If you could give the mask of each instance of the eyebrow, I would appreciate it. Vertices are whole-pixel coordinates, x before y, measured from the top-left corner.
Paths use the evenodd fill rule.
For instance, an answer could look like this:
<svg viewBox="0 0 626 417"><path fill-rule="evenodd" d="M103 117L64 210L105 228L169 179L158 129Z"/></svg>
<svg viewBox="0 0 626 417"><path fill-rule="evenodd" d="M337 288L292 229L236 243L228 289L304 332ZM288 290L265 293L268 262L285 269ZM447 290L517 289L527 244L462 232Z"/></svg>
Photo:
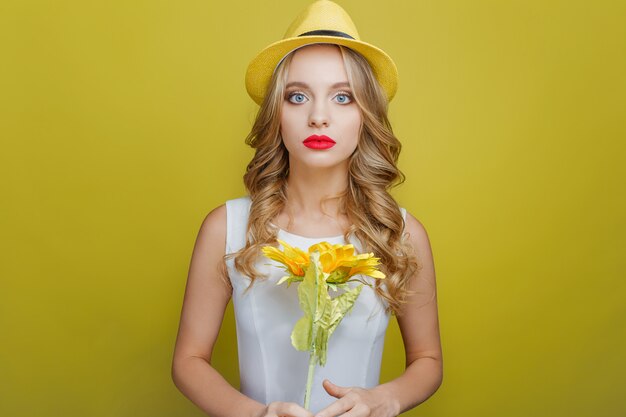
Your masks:
<svg viewBox="0 0 626 417"><path fill-rule="evenodd" d="M288 88L294 86L310 89L309 85L303 82L298 81L294 81L289 83L288 83L285 88ZM346 81L342 81L344 82L339 82L332 85L331 84L331 88L346 87L350 87L350 84Z"/></svg>

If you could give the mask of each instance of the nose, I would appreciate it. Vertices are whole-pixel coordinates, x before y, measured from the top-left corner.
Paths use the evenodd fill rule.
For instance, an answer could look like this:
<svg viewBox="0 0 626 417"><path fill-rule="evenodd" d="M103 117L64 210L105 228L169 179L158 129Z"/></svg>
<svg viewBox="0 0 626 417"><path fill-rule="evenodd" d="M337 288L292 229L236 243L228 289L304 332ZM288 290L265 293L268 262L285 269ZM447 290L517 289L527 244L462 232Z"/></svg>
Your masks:
<svg viewBox="0 0 626 417"><path fill-rule="evenodd" d="M329 123L329 119L328 110L324 103L319 101L312 106L311 105L311 109L309 117L309 127L320 127L325 126L327 127Z"/></svg>

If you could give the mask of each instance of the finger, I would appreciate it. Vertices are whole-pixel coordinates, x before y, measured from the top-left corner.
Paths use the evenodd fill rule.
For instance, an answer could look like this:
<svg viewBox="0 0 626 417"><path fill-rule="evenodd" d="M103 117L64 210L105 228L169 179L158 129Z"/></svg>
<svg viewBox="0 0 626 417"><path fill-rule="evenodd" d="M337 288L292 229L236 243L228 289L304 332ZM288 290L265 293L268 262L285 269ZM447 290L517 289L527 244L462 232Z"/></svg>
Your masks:
<svg viewBox="0 0 626 417"><path fill-rule="evenodd" d="M334 402L330 405L318 412L314 417L333 417L338 416L353 408L354 404L346 399L342 398Z"/></svg>
<svg viewBox="0 0 626 417"><path fill-rule="evenodd" d="M280 417L312 417L313 415L312 413L299 405L295 403L288 402L280 404L277 410L277 415Z"/></svg>
<svg viewBox="0 0 626 417"><path fill-rule="evenodd" d="M325 379L322 383L322 385L326 391L327 392L334 397L339 398L343 397L348 390L349 389L334 384L327 379Z"/></svg>
<svg viewBox="0 0 626 417"><path fill-rule="evenodd" d="M349 392L349 388L347 387L342 387L337 385L333 383L327 379L325 379L322 384L325 390L331 395L337 398L341 398L342 397L348 392Z"/></svg>
<svg viewBox="0 0 626 417"><path fill-rule="evenodd" d="M370 416L370 408L364 404L356 404L354 407L347 412L343 414L336 416L339 417L365 417Z"/></svg>

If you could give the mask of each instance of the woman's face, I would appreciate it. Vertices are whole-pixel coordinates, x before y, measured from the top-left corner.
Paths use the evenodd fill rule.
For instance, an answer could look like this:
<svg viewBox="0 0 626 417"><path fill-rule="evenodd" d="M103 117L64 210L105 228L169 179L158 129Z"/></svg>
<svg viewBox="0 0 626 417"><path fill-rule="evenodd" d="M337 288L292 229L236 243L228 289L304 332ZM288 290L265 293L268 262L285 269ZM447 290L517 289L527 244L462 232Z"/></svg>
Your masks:
<svg viewBox="0 0 626 417"><path fill-rule="evenodd" d="M347 169L349 158L357 146L362 119L359 108L353 98L340 50L337 46L326 44L313 44L296 50L291 61L282 107L281 124L281 136L289 153L290 167L294 169L294 164L301 164L308 167L325 168L343 166ZM308 139L313 135L324 135L332 140L327 142Z"/></svg>

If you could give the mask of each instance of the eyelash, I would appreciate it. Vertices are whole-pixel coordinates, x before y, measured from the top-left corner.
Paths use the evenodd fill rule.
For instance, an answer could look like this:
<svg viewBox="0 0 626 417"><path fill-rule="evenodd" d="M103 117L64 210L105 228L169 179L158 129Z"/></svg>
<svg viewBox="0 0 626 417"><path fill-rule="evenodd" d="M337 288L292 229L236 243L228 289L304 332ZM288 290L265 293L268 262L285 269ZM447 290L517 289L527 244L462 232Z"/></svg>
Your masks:
<svg viewBox="0 0 626 417"><path fill-rule="evenodd" d="M286 98L290 103L295 104L302 104L300 103L294 103L290 101L290 99L293 95L300 94L307 96L303 92L299 91L291 91L286 94ZM346 96L351 100L347 103L339 103L342 104L348 104L352 102L353 100L352 94L346 91L340 91L334 96L336 97L341 95Z"/></svg>

